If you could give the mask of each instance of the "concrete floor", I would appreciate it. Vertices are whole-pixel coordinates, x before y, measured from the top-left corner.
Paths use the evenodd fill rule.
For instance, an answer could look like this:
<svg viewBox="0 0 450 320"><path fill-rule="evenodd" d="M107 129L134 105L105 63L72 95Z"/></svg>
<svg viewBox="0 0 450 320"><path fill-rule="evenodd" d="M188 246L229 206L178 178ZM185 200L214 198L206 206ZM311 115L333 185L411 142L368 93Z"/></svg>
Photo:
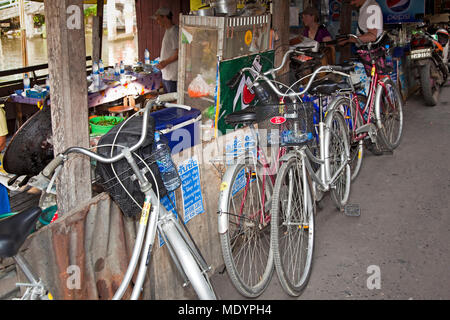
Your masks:
<svg viewBox="0 0 450 320"><path fill-rule="evenodd" d="M366 151L360 175L352 185L350 203L361 205L361 217L348 217L335 210L330 198L323 199L323 209L317 211L315 248L312 274L308 286L299 298L289 297L283 292L275 272L269 287L259 298L267 300L316 299L322 300L375 299L395 300L400 299L450 299L450 89L449 85L442 90L439 106L427 107L419 95L411 97L404 108L404 131L401 144L392 155L375 156ZM212 276L213 283L220 299L244 299L234 288L226 273ZM380 271L379 288L368 289L368 284L378 284L373 279L375 268Z"/></svg>

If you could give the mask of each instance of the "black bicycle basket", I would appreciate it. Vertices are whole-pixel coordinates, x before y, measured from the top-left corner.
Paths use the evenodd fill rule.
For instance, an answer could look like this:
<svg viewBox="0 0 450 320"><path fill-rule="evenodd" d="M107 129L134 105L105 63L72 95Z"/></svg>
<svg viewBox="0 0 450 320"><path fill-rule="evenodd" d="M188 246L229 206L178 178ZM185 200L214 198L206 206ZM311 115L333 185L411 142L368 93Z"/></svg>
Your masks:
<svg viewBox="0 0 450 320"><path fill-rule="evenodd" d="M141 210L140 207L144 202L144 195L141 191L139 183L126 159L123 159L115 163L109 164L97 163L96 170L96 174L98 178L98 182L113 199L117 204L125 215L129 217L134 217L140 214ZM124 149L116 145L131 147L137 143L140 139L142 130L143 116L137 116L130 119L125 123L119 124L101 138L98 144L98 154L104 157L110 157L117 154ZM151 184L156 193L154 178L145 165L135 154L139 155L149 167L155 177L159 191L160 197L166 196L167 192L160 175L158 167L156 163L157 153L152 153L152 148L154 140L155 126L154 117L148 116L148 131L147 136L142 146L134 152L133 156L141 170ZM113 142L116 147L113 147Z"/></svg>

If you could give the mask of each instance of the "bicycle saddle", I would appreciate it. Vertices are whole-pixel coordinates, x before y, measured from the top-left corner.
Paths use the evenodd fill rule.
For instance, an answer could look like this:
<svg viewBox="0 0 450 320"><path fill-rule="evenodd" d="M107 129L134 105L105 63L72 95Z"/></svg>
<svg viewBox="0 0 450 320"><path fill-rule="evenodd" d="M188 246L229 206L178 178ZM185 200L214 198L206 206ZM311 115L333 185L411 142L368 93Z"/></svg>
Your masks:
<svg viewBox="0 0 450 320"><path fill-rule="evenodd" d="M342 88L340 88L338 83L334 81L328 79L324 79L324 80L317 83L309 92L313 95L330 95Z"/></svg>
<svg viewBox="0 0 450 320"><path fill-rule="evenodd" d="M246 124L250 124L256 122L256 113L254 109L255 108L248 108L246 109L234 112L226 116L225 120L226 124L231 125Z"/></svg>
<svg viewBox="0 0 450 320"><path fill-rule="evenodd" d="M10 217L0 221L0 258L12 257L16 255L35 225L42 212L41 208L38 207L29 209Z"/></svg>

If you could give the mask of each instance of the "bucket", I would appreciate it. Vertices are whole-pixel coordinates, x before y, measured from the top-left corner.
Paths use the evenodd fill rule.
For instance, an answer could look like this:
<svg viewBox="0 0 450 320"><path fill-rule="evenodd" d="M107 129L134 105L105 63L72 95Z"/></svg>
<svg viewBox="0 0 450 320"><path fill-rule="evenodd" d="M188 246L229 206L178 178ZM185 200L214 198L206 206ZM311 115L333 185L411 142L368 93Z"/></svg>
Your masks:
<svg viewBox="0 0 450 320"><path fill-rule="evenodd" d="M89 120L90 128L91 126L91 133L100 135L108 133L112 128L118 124L119 124L124 121L124 118L111 116L97 116L99 117L94 117Z"/></svg>

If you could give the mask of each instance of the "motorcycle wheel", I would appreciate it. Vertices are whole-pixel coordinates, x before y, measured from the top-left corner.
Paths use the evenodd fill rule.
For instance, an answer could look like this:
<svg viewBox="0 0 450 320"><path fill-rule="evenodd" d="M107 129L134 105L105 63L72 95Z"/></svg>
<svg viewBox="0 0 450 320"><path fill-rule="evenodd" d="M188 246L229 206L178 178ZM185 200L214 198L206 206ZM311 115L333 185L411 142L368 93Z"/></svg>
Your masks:
<svg viewBox="0 0 450 320"><path fill-rule="evenodd" d="M440 90L440 86L435 79L431 76L432 72L439 72L436 67L432 61L428 61L420 70L420 77L422 92L425 102L427 106L437 106Z"/></svg>

